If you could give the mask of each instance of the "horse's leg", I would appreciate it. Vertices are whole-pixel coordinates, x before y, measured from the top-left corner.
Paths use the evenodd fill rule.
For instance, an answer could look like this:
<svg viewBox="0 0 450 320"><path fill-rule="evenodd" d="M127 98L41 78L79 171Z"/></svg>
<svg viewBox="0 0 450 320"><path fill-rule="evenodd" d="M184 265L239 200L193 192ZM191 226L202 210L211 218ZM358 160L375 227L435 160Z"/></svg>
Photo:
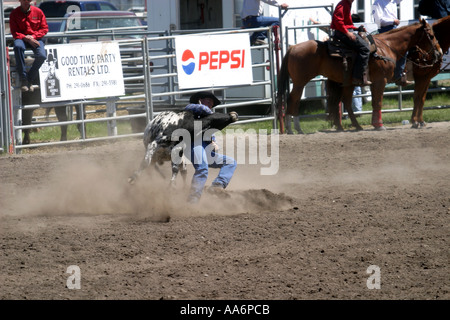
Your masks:
<svg viewBox="0 0 450 320"><path fill-rule="evenodd" d="M300 116L295 116L293 117L294 127L298 134L303 134L303 132L300 125Z"/></svg>
<svg viewBox="0 0 450 320"><path fill-rule="evenodd" d="M293 134L292 127L292 117L290 115L286 115L285 118L285 132L288 134Z"/></svg>
<svg viewBox="0 0 450 320"><path fill-rule="evenodd" d="M413 99L414 101L414 106L412 114L411 119L412 128L419 128L426 125L423 119L423 109L425 101L428 88L432 77L434 73L433 74L427 73L429 74L423 75L414 76L415 82Z"/></svg>
<svg viewBox="0 0 450 320"><path fill-rule="evenodd" d="M299 114L300 101L302 93L303 93L304 85L294 85L293 89L292 90L289 94L287 102L287 106L286 115L298 116Z"/></svg>
<svg viewBox="0 0 450 320"><path fill-rule="evenodd" d="M149 166L152 161L152 158L156 151L157 147L157 143L154 141L147 145L145 156L141 162L140 166L128 179L129 184L134 184L139 175Z"/></svg>
<svg viewBox="0 0 450 320"><path fill-rule="evenodd" d="M383 126L381 109L382 109L383 96L386 83L386 81L374 81L371 86L372 98L372 124L376 131L377 130L385 130L385 127Z"/></svg>
<svg viewBox="0 0 450 320"><path fill-rule="evenodd" d="M67 113L65 105L64 107L56 107L54 108L57 118L59 122L64 122L68 120ZM61 133L60 141L67 141L67 125L60 125Z"/></svg>
<svg viewBox="0 0 450 320"><path fill-rule="evenodd" d="M23 109L22 112L22 125L31 125L32 121L33 111L35 110L31 109ZM24 138L23 139L22 144L30 144L31 140L30 137L30 133L31 129L23 129Z"/></svg>
<svg viewBox="0 0 450 320"><path fill-rule="evenodd" d="M81 116L83 111L83 119L86 119L85 107L80 105L79 105L77 106L76 107L76 115L77 113L76 119L78 120L82 120L82 118ZM86 132L86 126L80 123L76 125L78 126L77 127L79 132L82 138L84 137L85 138L87 137ZM84 131L83 133L83 129L84 127Z"/></svg>
<svg viewBox="0 0 450 320"><path fill-rule="evenodd" d="M328 94L327 105L328 112L329 114L328 119L333 121L334 126L335 126L337 131L343 131L342 122L342 114L340 110L340 104L342 96L342 86L338 83L327 79L326 87L327 85L327 96Z"/></svg>
<svg viewBox="0 0 450 320"><path fill-rule="evenodd" d="M343 99L344 106L351 120L352 126L356 128L355 129L359 131L364 129L359 125L359 124L354 114L352 107L352 100L354 87L352 86L347 86L343 88Z"/></svg>
<svg viewBox="0 0 450 320"><path fill-rule="evenodd" d="M286 133L289 134L294 134L293 130L292 129L292 122L294 123L294 127L298 134L303 134L303 131L301 130L300 121L300 116L292 116L292 117L289 115L285 117L285 123Z"/></svg>

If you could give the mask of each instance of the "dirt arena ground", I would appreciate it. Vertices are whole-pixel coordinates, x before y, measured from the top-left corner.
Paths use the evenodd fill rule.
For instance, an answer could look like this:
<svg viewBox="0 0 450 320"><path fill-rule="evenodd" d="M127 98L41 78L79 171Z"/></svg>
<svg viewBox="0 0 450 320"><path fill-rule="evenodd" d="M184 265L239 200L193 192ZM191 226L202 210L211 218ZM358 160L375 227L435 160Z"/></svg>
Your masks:
<svg viewBox="0 0 450 320"><path fill-rule="evenodd" d="M414 130L406 126L393 127L381 133L368 129L362 132L323 132L305 135L279 135L279 169L277 175L261 175L261 169L269 167L267 163L240 164L228 189L229 199L219 199L205 193L199 207L185 204L186 192L180 179L176 193L166 189L168 183L156 174L143 176L134 186L127 185L127 178L140 163L144 150L141 140L124 141L67 150L53 149L25 154L0 156L0 299L27 300L31 299L148 300L169 299L273 299L277 300L306 299L407 299L446 300L450 298L449 288L450 148L450 122L429 123L425 129ZM69 266L79 266L81 289L67 288ZM380 280L380 289L373 288L377 274ZM373 266L379 267L379 274L369 272ZM193 172L189 166L189 182Z"/></svg>

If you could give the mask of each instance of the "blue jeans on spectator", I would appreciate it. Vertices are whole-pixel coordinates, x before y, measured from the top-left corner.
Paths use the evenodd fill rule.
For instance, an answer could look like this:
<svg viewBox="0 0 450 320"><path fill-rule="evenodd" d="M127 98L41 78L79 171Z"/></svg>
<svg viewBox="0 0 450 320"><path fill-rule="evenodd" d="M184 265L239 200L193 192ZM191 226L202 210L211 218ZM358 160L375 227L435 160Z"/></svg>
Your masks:
<svg viewBox="0 0 450 320"><path fill-rule="evenodd" d="M36 84L39 75L38 73L41 66L45 61L47 56L45 51L44 44L42 40L38 40L40 46L36 48L30 46L20 39L14 39L14 50L16 62L16 68L23 86L28 84L22 82L26 81L30 84ZM34 61L28 73L27 74L25 63L25 52L26 48L32 50L34 54Z"/></svg>
<svg viewBox="0 0 450 320"><path fill-rule="evenodd" d="M407 51L404 56L403 56L397 61L396 66L394 70L394 81L398 80L402 77L406 64L406 56L408 53ZM379 34L380 33L383 33L391 30L397 27L398 26L392 25L388 25L390 26L385 26L378 29Z"/></svg>
<svg viewBox="0 0 450 320"><path fill-rule="evenodd" d="M195 170L193 177L188 201L193 202L197 202L201 196L208 177L209 167L214 168L219 168L220 170L218 176L213 180L212 185L226 188L230 181L233 175L237 165L236 161L232 158L217 153L211 150L208 146L211 142L205 141L201 144L192 143L191 148L191 161Z"/></svg>
<svg viewBox="0 0 450 320"><path fill-rule="evenodd" d="M250 17L246 17L248 18L242 20L243 26L245 28L255 28L273 26L278 25L279 27L279 18L275 17L257 16L252 16ZM264 40L268 37L267 32L255 32L251 35L250 40L252 44L258 39L260 40Z"/></svg>
<svg viewBox="0 0 450 320"><path fill-rule="evenodd" d="M352 108L353 112L358 112L362 111L362 97L353 97L352 100ZM360 86L355 86L354 88L353 95L361 95L362 91Z"/></svg>

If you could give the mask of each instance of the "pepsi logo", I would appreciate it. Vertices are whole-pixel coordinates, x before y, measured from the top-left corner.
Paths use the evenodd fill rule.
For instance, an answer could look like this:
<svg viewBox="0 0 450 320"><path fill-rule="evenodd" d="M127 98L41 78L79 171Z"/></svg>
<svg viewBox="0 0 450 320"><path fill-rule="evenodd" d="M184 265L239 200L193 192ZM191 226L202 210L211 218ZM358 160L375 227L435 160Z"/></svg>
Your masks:
<svg viewBox="0 0 450 320"><path fill-rule="evenodd" d="M182 55L182 67L184 71L187 75L191 75L194 71L195 69L195 58L193 53L189 50L185 50Z"/></svg>

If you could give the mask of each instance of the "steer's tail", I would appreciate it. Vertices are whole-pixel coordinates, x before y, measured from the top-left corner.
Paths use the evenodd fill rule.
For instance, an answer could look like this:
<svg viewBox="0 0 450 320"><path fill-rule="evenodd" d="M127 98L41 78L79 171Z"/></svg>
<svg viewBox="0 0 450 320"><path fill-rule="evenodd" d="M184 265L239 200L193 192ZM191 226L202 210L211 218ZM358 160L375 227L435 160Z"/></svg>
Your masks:
<svg viewBox="0 0 450 320"><path fill-rule="evenodd" d="M277 78L277 107L279 111L281 109L280 108L285 100L286 102L286 97L288 93L289 83L288 61L291 48L289 48L282 61L281 67Z"/></svg>

